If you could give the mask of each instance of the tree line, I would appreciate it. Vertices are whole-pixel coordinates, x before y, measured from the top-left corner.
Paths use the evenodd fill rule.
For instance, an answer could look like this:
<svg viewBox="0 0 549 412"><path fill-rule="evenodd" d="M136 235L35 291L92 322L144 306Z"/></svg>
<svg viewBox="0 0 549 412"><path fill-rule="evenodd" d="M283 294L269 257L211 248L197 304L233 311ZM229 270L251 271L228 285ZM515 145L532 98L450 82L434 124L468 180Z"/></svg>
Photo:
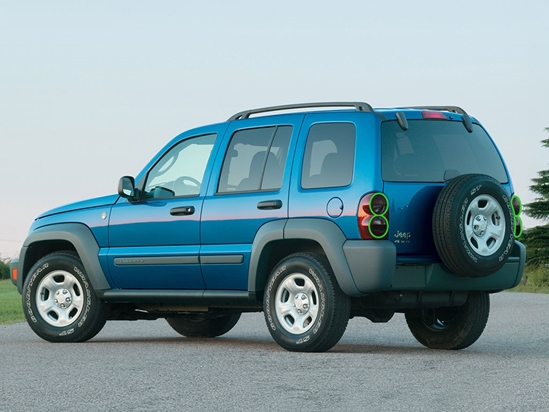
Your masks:
<svg viewBox="0 0 549 412"><path fill-rule="evenodd" d="M524 282L529 286L536 288L545 288L549 287L549 224L545 224L528 229L524 231L521 241L526 245L526 255L527 253L526 265L527 265L524 277ZM534 201L525 205L524 210L525 214L531 217L547 222L549 219L549 169L538 171L538 176L532 179L532 184L529 189L538 195ZM543 147L549 148L549 138L541 141ZM545 128L545 132L549 132L549 128Z"/></svg>
<svg viewBox="0 0 549 412"><path fill-rule="evenodd" d="M527 245L527 265L532 266L546 265L549 264L549 225L545 224L524 231L522 241ZM530 190L539 196L532 202L525 205L525 214L533 218L545 221L549 220L549 169L538 171L538 177L532 179L533 184L530 186ZM549 138L541 140L542 146L549 148ZM549 128L545 128L545 132L549 132Z"/></svg>
<svg viewBox="0 0 549 412"><path fill-rule="evenodd" d="M0 279L9 279L10 277L10 270L9 261L5 262L4 261L0 259Z"/></svg>

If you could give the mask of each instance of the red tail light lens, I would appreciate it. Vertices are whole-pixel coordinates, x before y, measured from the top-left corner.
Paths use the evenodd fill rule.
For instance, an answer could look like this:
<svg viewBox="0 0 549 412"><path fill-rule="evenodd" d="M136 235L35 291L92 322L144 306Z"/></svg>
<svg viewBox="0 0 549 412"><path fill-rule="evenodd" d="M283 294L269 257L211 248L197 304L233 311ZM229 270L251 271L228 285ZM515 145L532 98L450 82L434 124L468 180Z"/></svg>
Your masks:
<svg viewBox="0 0 549 412"><path fill-rule="evenodd" d="M520 216L522 212L522 203L519 197L520 196L514 195L513 196L511 199L511 203L514 213L515 216Z"/></svg>
<svg viewBox="0 0 549 412"><path fill-rule="evenodd" d="M523 228L522 224L522 220L520 216L514 216L514 223L515 221L514 230L514 235L517 239L521 237Z"/></svg>
<svg viewBox="0 0 549 412"><path fill-rule="evenodd" d="M388 213L389 203L387 198L382 192L376 192L365 195L360 201L358 213L358 221L359 231L362 239L387 239L389 230Z"/></svg>
<svg viewBox="0 0 549 412"><path fill-rule="evenodd" d="M514 218L514 236L518 239L522 234L522 220L520 216L522 212L522 203L518 195L513 195L511 199L511 205L513 210Z"/></svg>

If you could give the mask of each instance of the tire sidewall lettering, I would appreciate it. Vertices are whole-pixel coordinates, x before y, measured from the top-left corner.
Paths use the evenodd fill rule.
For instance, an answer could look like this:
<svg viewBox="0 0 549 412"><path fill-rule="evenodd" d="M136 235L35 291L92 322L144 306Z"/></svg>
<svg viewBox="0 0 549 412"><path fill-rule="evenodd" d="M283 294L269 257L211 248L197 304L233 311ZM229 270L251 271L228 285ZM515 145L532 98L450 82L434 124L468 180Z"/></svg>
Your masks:
<svg viewBox="0 0 549 412"><path fill-rule="evenodd" d="M273 318L271 307L271 294L273 287L280 275L286 271L286 265L282 265L275 273L272 277L265 294L265 311L267 316L269 327L273 330L278 330Z"/></svg>
<svg viewBox="0 0 549 412"><path fill-rule="evenodd" d="M473 262L478 263L478 258L475 253L471 249L469 243L465 234L465 229L466 223L465 223L467 211L468 206L470 202L470 198L465 198L462 204L460 211L459 229L460 239L464 250L466 254ZM470 195L472 196L480 189L478 187L470 191Z"/></svg>
<svg viewBox="0 0 549 412"><path fill-rule="evenodd" d="M498 260L500 262L504 260L510 253L514 245L514 240L515 240L513 231L511 230L510 236L509 236L507 244L503 252L499 255ZM509 213L510 220L507 223L511 229L514 223L512 218L514 214L511 205L510 200L506 194L502 194L502 200L503 204L507 206L507 209Z"/></svg>
<svg viewBox="0 0 549 412"><path fill-rule="evenodd" d="M49 268L49 262L45 262L41 267L37 268L35 272L33 272L28 282L27 287L25 291L25 307L27 312L29 316L29 320L34 323L37 323L38 321L34 314L32 307L32 287L38 276L45 270Z"/></svg>
<svg viewBox="0 0 549 412"><path fill-rule="evenodd" d="M312 333L316 335L323 323L325 313L326 301L326 297L324 291L323 283L315 272L311 267L308 272L313 278L317 286L319 294L320 300L320 309L318 317L317 317L315 326L312 329Z"/></svg>

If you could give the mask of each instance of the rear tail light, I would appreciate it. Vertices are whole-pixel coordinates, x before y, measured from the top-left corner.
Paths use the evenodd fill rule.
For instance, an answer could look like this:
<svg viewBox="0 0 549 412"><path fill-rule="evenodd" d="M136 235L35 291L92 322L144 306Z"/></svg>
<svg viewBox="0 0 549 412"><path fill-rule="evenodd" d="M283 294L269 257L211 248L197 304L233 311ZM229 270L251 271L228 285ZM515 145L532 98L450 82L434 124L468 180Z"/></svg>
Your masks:
<svg viewBox="0 0 549 412"><path fill-rule="evenodd" d="M522 220L520 216L522 212L522 203L520 199L516 194L511 199L511 204L514 216L514 236L518 239L522 234Z"/></svg>
<svg viewBox="0 0 549 412"><path fill-rule="evenodd" d="M359 231L362 239L387 239L389 230L388 214L389 204L387 197L382 192L376 192L365 195L360 201L358 213L358 221Z"/></svg>

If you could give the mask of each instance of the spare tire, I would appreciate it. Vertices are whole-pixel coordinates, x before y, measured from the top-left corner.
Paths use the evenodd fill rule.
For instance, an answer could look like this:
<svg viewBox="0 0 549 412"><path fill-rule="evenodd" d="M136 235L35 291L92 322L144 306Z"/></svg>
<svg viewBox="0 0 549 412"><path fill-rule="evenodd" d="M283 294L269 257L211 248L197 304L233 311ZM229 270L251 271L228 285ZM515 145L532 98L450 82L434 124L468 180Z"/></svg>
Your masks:
<svg viewBox="0 0 549 412"><path fill-rule="evenodd" d="M514 245L513 223L513 214L508 194L498 181L489 176L480 174L465 174L452 179L443 189L438 197L434 208L433 219L433 237L436 248L443 262L449 270L459 275L467 277L481 277L491 275L497 271L505 264Z"/></svg>

